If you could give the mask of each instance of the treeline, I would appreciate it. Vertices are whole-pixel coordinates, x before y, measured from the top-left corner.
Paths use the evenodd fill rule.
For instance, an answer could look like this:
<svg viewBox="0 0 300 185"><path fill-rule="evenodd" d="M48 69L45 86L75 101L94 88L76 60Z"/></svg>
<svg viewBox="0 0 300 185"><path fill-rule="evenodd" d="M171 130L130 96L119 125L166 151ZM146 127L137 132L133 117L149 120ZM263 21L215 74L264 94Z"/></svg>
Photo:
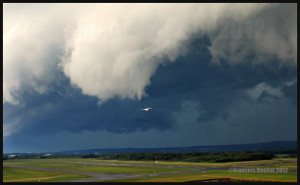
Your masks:
<svg viewBox="0 0 300 185"><path fill-rule="evenodd" d="M293 148L275 148L269 149L259 150L263 152L268 152L274 154L290 154L292 155L297 154L298 150L299 149L295 148L291 147Z"/></svg>
<svg viewBox="0 0 300 185"><path fill-rule="evenodd" d="M248 152L218 152L214 153L194 152L165 152L167 153L159 152L136 153L125 153L105 154L101 154L97 159L106 160L123 160L146 161L172 161L195 162L224 162L241 161L264 160L275 158L273 154L266 152L252 152L246 151Z"/></svg>
<svg viewBox="0 0 300 185"><path fill-rule="evenodd" d="M80 154L54 154L49 156L41 155L20 155L22 154L11 157L7 156L9 155L3 155L3 160L14 159L52 159L69 158L98 158L99 156L100 155L91 154L83 155L85 154L78 155Z"/></svg>
<svg viewBox="0 0 300 185"><path fill-rule="evenodd" d="M55 154L48 156L43 155L39 154L25 155L19 154L14 157L8 157L8 155L3 155L3 160L12 159L31 159L36 158L40 159L67 158L95 158L101 160L111 160L144 161L172 161L195 162L224 162L243 161L260 160L264 160L271 159L276 157L285 158L290 158L297 157L297 153L283 154L273 154L269 152L263 151L257 151L253 152L247 151L245 152L216 152L212 153L204 152L145 152L123 153L99 154Z"/></svg>
<svg viewBox="0 0 300 185"><path fill-rule="evenodd" d="M289 154L275 154L275 157L278 158L297 158L297 153L293 153Z"/></svg>

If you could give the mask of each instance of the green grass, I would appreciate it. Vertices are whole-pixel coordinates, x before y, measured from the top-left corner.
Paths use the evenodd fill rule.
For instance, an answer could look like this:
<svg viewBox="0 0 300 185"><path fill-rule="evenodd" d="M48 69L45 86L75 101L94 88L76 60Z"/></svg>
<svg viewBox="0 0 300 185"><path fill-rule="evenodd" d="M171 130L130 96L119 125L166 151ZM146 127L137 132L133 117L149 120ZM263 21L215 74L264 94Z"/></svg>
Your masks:
<svg viewBox="0 0 300 185"><path fill-rule="evenodd" d="M172 165L177 166L175 165L190 166L209 167L226 167L237 166L250 165L265 164L278 162L287 161L297 161L297 158L273 158L275 159L267 160L250 161L232 162L224 162L216 163L202 162L198 163L190 162L174 162L158 161L160 162L154 164L159 165ZM127 161L109 160L94 160L100 163L110 163L129 164L145 164L152 165L155 163L152 161Z"/></svg>
<svg viewBox="0 0 300 185"><path fill-rule="evenodd" d="M39 182L56 182L65 181L78 180L82 179L91 178L91 176L84 175L78 174L69 174L67 175L55 177L47 180L42 181L42 180Z"/></svg>
<svg viewBox="0 0 300 185"><path fill-rule="evenodd" d="M128 174L149 174L158 173L171 172L180 171L191 170L193 169L181 168L172 168L148 167L144 167L126 166L86 166L88 167L84 167L72 168L72 170L77 171L91 172L98 173L109 173Z"/></svg>
<svg viewBox="0 0 300 185"><path fill-rule="evenodd" d="M58 169L70 167L75 167L88 166L83 164L70 163L66 163L52 162L53 163L49 162L44 163L38 162L21 162L19 163L4 163L4 165L7 164L12 164L24 166L31 167L48 168L56 168Z"/></svg>
<svg viewBox="0 0 300 185"><path fill-rule="evenodd" d="M201 172L194 173L178 174L174 175L158 176L135 178L121 180L117 180L105 181L106 182L143 182L141 181L150 182L184 182L196 180L214 179L221 178L246 179L244 180L266 181L273 181L288 180L295 181L297 180L297 176L296 172L288 173L284 174L272 173L251 174L239 173L234 173L227 170L217 170L213 171Z"/></svg>
<svg viewBox="0 0 300 185"><path fill-rule="evenodd" d="M62 172L46 171L41 170L25 169L13 167L3 166L3 182L36 182L40 180L40 182L57 181L61 181L68 180L72 179L73 180L88 178L91 176L86 176L86 175L67 173Z"/></svg>
<svg viewBox="0 0 300 185"><path fill-rule="evenodd" d="M275 157L280 158L284 158L290 155L291 154L274 154Z"/></svg>
<svg viewBox="0 0 300 185"><path fill-rule="evenodd" d="M186 166L209 167L231 167L248 165L267 164L286 161L297 161L298 158L275 158L271 160L250 161L236 162L210 163L172 162L159 161L157 164L152 161L129 161L107 160L101 160L90 158L85 159L83 158L62 158L58 159L31 159L7 160L3 161L3 182L15 180L13 181L31 182L40 180L42 182L51 182L73 180L81 179L90 177L84 175L60 172L26 169L4 166L8 164L11 164L34 167L47 168L55 168L79 171L99 173L109 173L132 174L147 174L160 173L178 171L192 170L193 169L179 168L164 168L159 166L171 165L174 166ZM118 180L118 182L128 182L152 180L175 182L181 182L197 180L217 178L212 176L226 177L247 178L276 179L281 180L296 180L297 176L296 172L290 172L281 174L279 173L274 174L270 173L264 174L256 174L233 173L224 169L223 171L208 171L204 173L191 173L161 176L156 176L131 179ZM84 162L107 163L132 164L140 165L144 164L152 165L154 164L158 166L154 167L121 166L104 166L92 164L88 164L68 163L69 162ZM290 170L297 170L297 162L296 163L276 165L271 165L252 167L255 168L287 168ZM204 175L211 175L209 176L202 176Z"/></svg>
<svg viewBox="0 0 300 185"><path fill-rule="evenodd" d="M260 168L287 168L289 170L297 170L297 163L292 163L294 164L285 164L271 165L260 166ZM250 168L252 167L248 167L246 168Z"/></svg>

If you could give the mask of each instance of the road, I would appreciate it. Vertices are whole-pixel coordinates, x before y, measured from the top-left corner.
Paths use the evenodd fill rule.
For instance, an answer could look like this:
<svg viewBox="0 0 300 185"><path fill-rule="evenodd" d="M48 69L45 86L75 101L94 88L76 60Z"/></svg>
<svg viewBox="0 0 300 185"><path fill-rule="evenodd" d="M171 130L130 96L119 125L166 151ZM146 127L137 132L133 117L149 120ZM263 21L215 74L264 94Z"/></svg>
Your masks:
<svg viewBox="0 0 300 185"><path fill-rule="evenodd" d="M208 167L186 166L182 166L160 165L147 165L129 164L107 163L103 163L81 162L65 162L67 163L88 164L106 166L122 166L143 167L154 167L175 168L186 168L195 169L193 170L186 170L182 171L170 172L151 174L134 175L130 174L126 174L106 173L97 173L78 171L66 170L54 168L45 168L33 167L18 165L4 165L6 166L22 168L41 170L54 171L70 173L74 173L92 176L92 177L85 179L78 180L64 181L65 182L93 182L100 181L113 180L124 179L141 177L160 176L177 174L190 173L207 171L218 170L228 170L233 167ZM276 165L288 163L294 163L298 161L285 161L283 162L274 163L262 164L252 165L238 166L234 166L235 168L250 167L263 166L272 165ZM288 170L291 172L297 170Z"/></svg>

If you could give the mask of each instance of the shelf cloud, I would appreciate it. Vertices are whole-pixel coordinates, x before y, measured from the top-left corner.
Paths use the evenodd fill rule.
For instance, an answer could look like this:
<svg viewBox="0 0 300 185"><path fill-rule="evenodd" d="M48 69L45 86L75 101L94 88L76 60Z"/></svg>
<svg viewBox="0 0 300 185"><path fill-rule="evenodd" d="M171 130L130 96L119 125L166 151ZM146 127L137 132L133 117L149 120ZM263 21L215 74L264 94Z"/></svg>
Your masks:
<svg viewBox="0 0 300 185"><path fill-rule="evenodd" d="M115 97L139 100L146 95L145 88L150 85L150 80L159 65L173 62L177 57L185 54L190 40L197 34L208 34L212 41L211 52L215 62L221 59L228 59L232 62L242 62L244 58L252 54L258 54L260 61L262 57L271 56L291 60L291 64L296 64L296 9L295 5L265 4L28 4L24 5L4 4L4 62L3 101L15 104L20 103L20 91L29 90L45 93L49 90L48 85L55 80L56 74L61 70L70 79L72 84L81 89L84 94L98 97L99 103ZM278 13L277 9L283 9L282 13ZM246 27L249 33L242 31ZM285 27L280 26L284 23Z"/></svg>
<svg viewBox="0 0 300 185"><path fill-rule="evenodd" d="M137 143L143 132L149 137L166 138L161 143L171 146L178 145L174 141L189 141L188 136L195 139L188 144L195 145L203 139L211 144L226 142L235 143L238 135L241 142L258 142L277 139L296 139L297 105L297 4L238 3L230 4L215 3L180 4L146 3L114 4L106 3L70 4L42 3L23 4L5 3L3 8L3 132L5 148L31 147L30 143L37 143L35 150L43 146L38 142L46 143L51 136L67 133L76 139L84 137L91 132L93 137L84 139L91 142L91 146L101 147L100 142L92 143L97 135L106 134L98 138L129 137ZM130 146L121 138L114 147ZM71 138L64 137L64 147L73 142ZM252 132L261 133L260 140L253 136ZM146 107L152 107L151 112L140 111ZM105 146L111 146L109 140ZM181 136L187 139L181 140Z"/></svg>

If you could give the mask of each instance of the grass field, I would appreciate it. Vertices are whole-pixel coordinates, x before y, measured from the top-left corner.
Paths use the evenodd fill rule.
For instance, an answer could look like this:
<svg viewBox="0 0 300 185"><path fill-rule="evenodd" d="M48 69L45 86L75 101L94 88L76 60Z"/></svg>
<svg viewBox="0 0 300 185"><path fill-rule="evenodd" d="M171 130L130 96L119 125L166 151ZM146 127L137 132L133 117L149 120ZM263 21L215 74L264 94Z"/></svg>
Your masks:
<svg viewBox="0 0 300 185"><path fill-rule="evenodd" d="M177 171L190 170L192 169L182 168L171 168L149 167L138 167L116 166L102 166L90 164L79 164L73 163L51 162L53 163L49 162L42 163L37 161L33 162L29 161L22 161L18 162L9 162L4 164L16 164L24 166L33 167L48 168L65 169L69 169L73 171L80 171L98 173L109 173L130 174L148 174L157 173L170 172Z"/></svg>
<svg viewBox="0 0 300 185"><path fill-rule="evenodd" d="M197 172L168 175L163 175L133 178L106 181L109 182L182 182L198 180L222 178L239 179L255 181L267 181L290 182L297 182L297 163L293 162L282 164L273 165L272 163L275 163L287 161L296 161L296 158L275 158L271 160L250 161L236 162L212 163L170 162L159 161L157 164L152 161L129 161L107 160L100 160L91 158L87 159L81 158L61 158L59 159L33 159L5 160L3 163L3 182L49 182L85 179L91 177L86 175L53 171L20 168L5 166L8 165L17 165L29 167L35 167L68 170L82 172L101 173L131 174L133 175L154 174L169 172L176 172L194 170L191 168L166 168L165 165L174 166L201 167L235 167L251 165L267 164L263 166L244 167L247 168L287 168L289 173L239 173L228 170L214 170L203 172ZM110 163L121 164L146 165L151 165L155 164L156 166L143 167L137 166L104 166L93 164L89 164L73 163L76 162Z"/></svg>
<svg viewBox="0 0 300 185"><path fill-rule="evenodd" d="M92 162L110 163L129 164L139 164L154 165L152 164L159 165L165 165L184 166L188 166L207 167L225 167L251 165L263 164L274 163L280 162L298 160L295 158L273 158L275 159L267 160L250 161L232 162L225 162L215 163L203 162L199 163L187 162L172 162L160 161L157 163L152 162L154 161L128 161L108 160L95 160Z"/></svg>
<svg viewBox="0 0 300 185"><path fill-rule="evenodd" d="M26 169L11 167L3 166L3 182L48 182L63 181L80 179L89 178L90 176L78 174L67 173L48 171Z"/></svg>
<svg viewBox="0 0 300 185"><path fill-rule="evenodd" d="M264 165L263 168L288 168L288 170L297 170L297 163L284 163L286 164L271 165ZM250 168L252 167L248 167L246 168Z"/></svg>
<svg viewBox="0 0 300 185"><path fill-rule="evenodd" d="M48 168L55 168L60 169L74 167L83 167L87 165L73 163L69 163L53 162L49 162L41 163L41 161L39 162L32 162L28 161L30 162L20 162L6 163L3 164L15 164L25 166L33 167Z"/></svg>
<svg viewBox="0 0 300 185"><path fill-rule="evenodd" d="M216 170L214 171L201 172L193 173L182 174L170 175L162 176L148 177L129 179L122 180L104 181L107 182L184 182L198 180L212 179L221 178L230 178L247 180L256 181L268 181L289 182L297 182L297 176L296 172L294 172L283 174L274 173L258 174L233 173L227 170Z"/></svg>

